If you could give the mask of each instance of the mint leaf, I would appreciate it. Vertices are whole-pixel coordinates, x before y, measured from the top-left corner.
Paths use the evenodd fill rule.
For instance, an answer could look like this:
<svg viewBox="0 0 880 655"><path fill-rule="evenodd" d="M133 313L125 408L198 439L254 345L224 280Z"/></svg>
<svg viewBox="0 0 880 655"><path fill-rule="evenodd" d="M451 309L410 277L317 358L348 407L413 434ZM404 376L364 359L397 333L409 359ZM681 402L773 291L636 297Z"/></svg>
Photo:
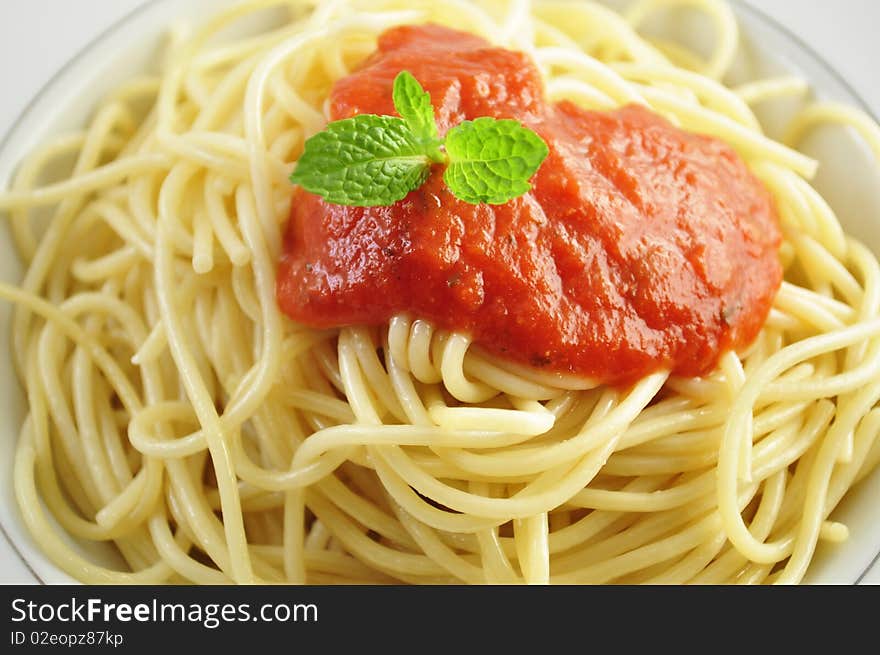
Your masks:
<svg viewBox="0 0 880 655"><path fill-rule="evenodd" d="M396 110L406 122L418 141L425 146L427 154L436 162L443 162L443 156L438 147L443 143L438 137L434 111L429 94L423 88L419 82L407 71L401 71L395 78L393 85L392 98Z"/></svg>
<svg viewBox="0 0 880 655"><path fill-rule="evenodd" d="M514 120L484 117L471 121L465 121L450 130L446 136L445 146L449 161L443 180L455 196L469 203L502 204L527 192L532 187L528 181L537 170L548 154L548 146L538 135Z"/></svg>
<svg viewBox="0 0 880 655"><path fill-rule="evenodd" d="M329 123L324 131L317 133L306 141L304 150L289 180L335 204L354 206L370 206L389 205L401 199L424 182L430 170L431 161L424 148L403 118L365 114Z"/></svg>

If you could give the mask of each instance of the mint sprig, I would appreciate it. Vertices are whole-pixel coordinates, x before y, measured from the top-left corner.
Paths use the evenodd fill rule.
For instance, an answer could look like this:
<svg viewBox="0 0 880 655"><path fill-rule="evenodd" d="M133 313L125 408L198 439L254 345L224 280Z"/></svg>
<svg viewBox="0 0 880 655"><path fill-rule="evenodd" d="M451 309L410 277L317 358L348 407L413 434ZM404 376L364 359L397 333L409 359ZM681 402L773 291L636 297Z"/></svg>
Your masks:
<svg viewBox="0 0 880 655"><path fill-rule="evenodd" d="M326 128L306 141L304 150L290 178L292 182L334 204L367 207L393 204L424 183L433 164L447 164L443 180L457 198L470 203L502 204L527 192L531 187L528 181L550 152L545 142L534 132L514 120L485 117L463 122L449 130L445 140L439 139L431 97L408 71L401 71L394 80L392 95L394 106L400 117L363 114L329 123Z"/></svg>

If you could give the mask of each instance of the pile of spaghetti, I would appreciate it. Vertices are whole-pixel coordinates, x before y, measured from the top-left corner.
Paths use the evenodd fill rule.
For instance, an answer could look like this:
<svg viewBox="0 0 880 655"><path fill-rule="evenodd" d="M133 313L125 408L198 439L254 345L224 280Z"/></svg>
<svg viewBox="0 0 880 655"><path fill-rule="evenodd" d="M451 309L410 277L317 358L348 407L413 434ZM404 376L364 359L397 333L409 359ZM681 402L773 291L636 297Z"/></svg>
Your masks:
<svg viewBox="0 0 880 655"><path fill-rule="evenodd" d="M639 36L645 19L676 2L641 0L622 16L592 2L332 1L253 0L172 35L161 71L131 79L102 102L84 131L66 135L32 152L0 199L26 272L20 286L0 285L0 297L15 303L12 348L29 409L18 441L13 484L24 521L47 556L67 573L85 582L497 583L800 582L820 540L842 541L848 528L827 518L844 495L880 461L880 268L874 254L844 233L829 206L809 183L817 164L793 148L818 123L837 122L854 127L880 157L880 129L856 109L813 103L793 119L783 145L764 136L750 106L768 98L805 92L804 83L783 77L728 89L721 82L737 50L737 27L729 7L713 0L679 2L704 12L713 23L717 44L707 59L680 46ZM428 21L453 26L530 55L545 78L547 98L599 109L642 103L686 130L712 135L729 143L774 196L783 228L784 280L758 339L742 352L726 352L712 374L691 379L657 371L624 389L513 365L472 346L466 334L445 332L416 317L399 315L384 326L315 330L293 323L278 310L275 276L293 189L288 180L306 139L326 125L325 104L332 83L356 70L388 27ZM88 558L69 539L113 544L117 557ZM259 15L274 23L257 33L231 38L230 28Z"/></svg>

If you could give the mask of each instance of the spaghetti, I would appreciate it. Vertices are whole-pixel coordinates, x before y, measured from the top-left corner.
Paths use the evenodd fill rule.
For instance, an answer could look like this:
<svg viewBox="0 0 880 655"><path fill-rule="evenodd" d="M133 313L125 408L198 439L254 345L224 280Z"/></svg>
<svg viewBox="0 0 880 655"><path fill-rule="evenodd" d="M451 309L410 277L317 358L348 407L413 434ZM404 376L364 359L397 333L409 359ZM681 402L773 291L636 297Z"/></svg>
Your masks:
<svg viewBox="0 0 880 655"><path fill-rule="evenodd" d="M750 106L768 97L804 92L802 83L785 78L729 89L720 83L736 52L737 27L729 7L713 0L641 0L622 16L591 2L395 2L254 0L226 10L170 44L161 73L132 79L103 101L85 131L60 138L31 154L0 201L27 272L19 286L0 285L0 297L15 303L13 350L29 407L16 452L14 486L23 519L53 562L84 582L498 583L799 582L819 540L843 541L847 528L827 518L846 492L880 461L880 266L866 247L844 234L832 211L808 182L817 164L791 146L818 122L852 125L880 157L880 128L853 109L815 104L794 119L787 146L764 137ZM393 25L429 21L465 29L532 57L545 77L547 96L601 110L641 102L685 129L717 136L732 145L773 194L782 219L785 278L762 332L748 349L723 355L716 372L697 379L654 372L624 390L515 365L474 348L465 334L445 332L416 317L398 315L386 326L314 331L284 319L275 302L275 272L292 190L287 179L307 137L324 127L327 90L373 51L378 34ZM668 5L694 6L714 20L717 46L706 60L679 45L648 40L636 31L650 14ZM114 568L69 546L68 535L84 542L111 542L122 561ZM274 24L257 34L222 40L216 35L267 10ZM49 208L51 217L42 230L36 214Z"/></svg>

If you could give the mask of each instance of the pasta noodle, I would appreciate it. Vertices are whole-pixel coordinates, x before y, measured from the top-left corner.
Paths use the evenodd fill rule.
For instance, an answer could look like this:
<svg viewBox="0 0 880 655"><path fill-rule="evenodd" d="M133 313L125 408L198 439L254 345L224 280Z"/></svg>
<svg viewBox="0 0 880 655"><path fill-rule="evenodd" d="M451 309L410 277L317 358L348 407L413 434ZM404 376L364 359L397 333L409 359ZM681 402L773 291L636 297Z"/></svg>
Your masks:
<svg viewBox="0 0 880 655"><path fill-rule="evenodd" d="M26 272L19 286L0 284L0 297L15 304L12 351L29 406L17 447L13 484L24 521L53 563L82 582L124 583L795 583L804 577L818 541L843 541L848 528L828 518L845 493L880 461L880 266L871 251L844 233L830 208L809 183L817 163L795 149L802 136L820 122L851 125L880 158L880 128L856 109L815 103L794 118L783 144L764 136L750 106L768 98L805 93L803 80L785 77L728 89L721 82L737 50L737 26L731 9L716 0L640 0L621 16L594 2L336 1L252 0L232 7L170 41L161 71L131 80L105 99L86 128L33 151L0 199ZM373 50L378 33L391 26L428 20L453 25L530 54L545 76L548 95L603 109L630 102L645 104L686 129L718 136L732 145L776 197L784 231L785 280L758 340L744 352L726 354L713 374L695 379L653 373L624 390L530 369L482 353L464 334L443 332L417 317L400 315L381 328L306 329L282 317L275 300L275 270L291 194L288 176L307 138L323 127L328 88ZM652 42L637 31L651 14L672 6L687 6L711 17L716 48L706 58L670 42ZM115 568L71 546L66 536L88 542L110 542L121 559ZM229 29L256 15L273 26L231 39Z"/></svg>

